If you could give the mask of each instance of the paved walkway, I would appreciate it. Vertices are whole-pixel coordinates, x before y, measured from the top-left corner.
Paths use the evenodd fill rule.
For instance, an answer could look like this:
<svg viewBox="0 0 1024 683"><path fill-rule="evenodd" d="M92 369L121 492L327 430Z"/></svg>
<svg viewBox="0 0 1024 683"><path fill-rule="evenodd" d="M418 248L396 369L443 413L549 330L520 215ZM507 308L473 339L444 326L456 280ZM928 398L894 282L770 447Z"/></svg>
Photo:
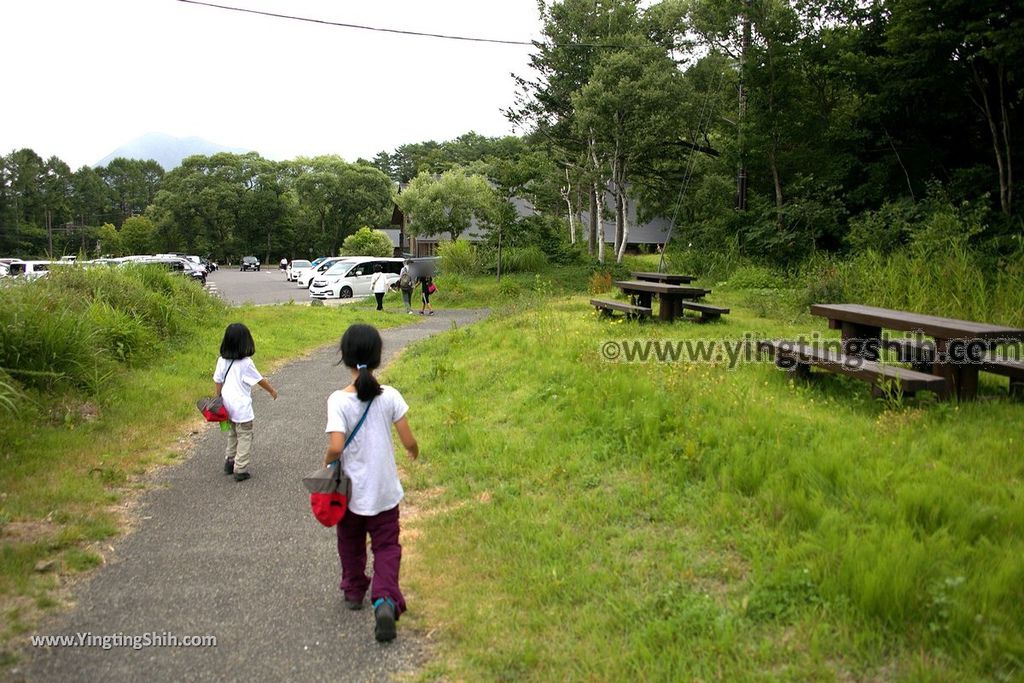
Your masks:
<svg viewBox="0 0 1024 683"><path fill-rule="evenodd" d="M320 464L325 444L324 429L326 396L348 380L344 368L334 366L337 356L333 346L281 368L269 378L281 394L275 403L262 390L254 389L256 424L251 480L238 484L222 473L224 437L212 426L200 436L193 456L156 474L156 488L143 496L138 529L118 542L111 562L75 592L76 606L41 625L38 634L140 634L215 635L215 648L153 648L141 649L61 648L30 650L13 677L30 681L312 681L325 680L386 681L396 673L413 669L425 654L422 646L399 625L399 639L384 645L374 642L372 608L356 612L345 610L338 587L340 573L333 529L324 529L313 520L300 478ZM446 310L401 328L383 330L386 363L407 344L480 319L487 312Z"/></svg>

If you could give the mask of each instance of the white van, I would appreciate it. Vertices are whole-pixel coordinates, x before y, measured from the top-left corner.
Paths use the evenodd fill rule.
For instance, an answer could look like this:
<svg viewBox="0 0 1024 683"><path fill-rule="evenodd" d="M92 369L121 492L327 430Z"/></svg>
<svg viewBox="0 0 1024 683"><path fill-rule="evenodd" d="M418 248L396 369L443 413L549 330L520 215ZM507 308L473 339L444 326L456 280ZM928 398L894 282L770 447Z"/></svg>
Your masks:
<svg viewBox="0 0 1024 683"><path fill-rule="evenodd" d="M316 275L310 287L310 296L317 299L364 297L372 295L371 283L376 266L380 265L388 280L388 286L397 283L404 259L397 258L356 257L335 263L325 273Z"/></svg>
<svg viewBox="0 0 1024 683"><path fill-rule="evenodd" d="M14 262L9 265L9 275L12 277L23 277L29 280L34 280L44 276L49 272L52 262L40 260L34 260L30 261Z"/></svg>

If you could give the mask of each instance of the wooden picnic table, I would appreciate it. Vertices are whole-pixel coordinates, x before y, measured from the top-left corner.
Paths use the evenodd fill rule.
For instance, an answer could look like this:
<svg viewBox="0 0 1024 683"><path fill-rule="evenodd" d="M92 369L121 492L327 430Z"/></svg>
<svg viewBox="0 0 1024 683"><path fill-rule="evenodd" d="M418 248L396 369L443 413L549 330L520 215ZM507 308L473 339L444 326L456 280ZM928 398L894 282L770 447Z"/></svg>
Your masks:
<svg viewBox="0 0 1024 683"><path fill-rule="evenodd" d="M1015 342L1024 340L1024 330L1015 328L856 304L815 304L810 307L811 314L828 318L830 329L841 329L844 353L860 355L877 361L881 340L881 330L886 329L917 333L934 338L936 362L932 366L932 371L946 380L950 396L955 395L961 400L973 400L976 396L981 357L1002 342Z"/></svg>
<svg viewBox="0 0 1024 683"><path fill-rule="evenodd" d="M668 284L690 284L696 277L691 275L665 273L651 272L632 272L631 274L636 280L658 282L662 282Z"/></svg>
<svg viewBox="0 0 1024 683"><path fill-rule="evenodd" d="M702 298L711 291L702 288L681 286L656 282L648 282L637 280L630 281L617 281L613 284L634 299L634 303L642 307L650 308L653 294L657 294L659 298L659 319L668 322L673 321L677 315L682 315L682 302L686 300L694 300Z"/></svg>

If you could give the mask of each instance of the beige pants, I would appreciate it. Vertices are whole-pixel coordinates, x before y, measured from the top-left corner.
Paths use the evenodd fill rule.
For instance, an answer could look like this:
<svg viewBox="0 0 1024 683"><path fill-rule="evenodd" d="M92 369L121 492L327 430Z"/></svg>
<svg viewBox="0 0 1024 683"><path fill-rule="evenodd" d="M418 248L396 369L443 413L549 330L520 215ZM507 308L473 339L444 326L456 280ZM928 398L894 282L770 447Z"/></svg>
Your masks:
<svg viewBox="0 0 1024 683"><path fill-rule="evenodd" d="M226 450L226 459L234 458L234 473L244 472L248 466L253 437L253 420L242 423L231 422L231 428L228 434L228 444Z"/></svg>

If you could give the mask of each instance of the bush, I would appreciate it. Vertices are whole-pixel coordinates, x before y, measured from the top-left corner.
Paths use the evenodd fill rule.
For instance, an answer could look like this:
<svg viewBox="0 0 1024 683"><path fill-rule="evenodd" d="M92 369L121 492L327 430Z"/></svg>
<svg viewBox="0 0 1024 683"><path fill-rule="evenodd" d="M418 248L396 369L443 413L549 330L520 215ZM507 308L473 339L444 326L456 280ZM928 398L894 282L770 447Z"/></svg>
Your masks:
<svg viewBox="0 0 1024 683"><path fill-rule="evenodd" d="M728 280L729 285L737 289L774 289L783 285L781 276L767 267L754 265L745 265L738 268L732 273Z"/></svg>
<svg viewBox="0 0 1024 683"><path fill-rule="evenodd" d="M340 252L341 256L357 256L390 257L394 252L394 247L389 236L383 231L370 229L369 227L362 227L353 234L345 238Z"/></svg>
<svg viewBox="0 0 1024 683"><path fill-rule="evenodd" d="M549 262L546 255L538 246L530 246L522 248L511 248L502 250L501 261L502 273L530 272L534 273L544 270Z"/></svg>
<svg viewBox="0 0 1024 683"><path fill-rule="evenodd" d="M438 244L438 254L441 260L441 268L444 273L471 275L479 274L482 270L479 255L475 246L464 240L457 240Z"/></svg>
<svg viewBox="0 0 1024 683"><path fill-rule="evenodd" d="M611 273L606 271L595 271L590 277L588 288L589 294L600 294L608 292L612 289L612 283L613 281Z"/></svg>
<svg viewBox="0 0 1024 683"><path fill-rule="evenodd" d="M46 389L62 386L96 394L120 364L137 363L166 343L185 336L217 314L224 306L196 284L153 266L132 266L128 267L86 269L75 267L56 269L40 280L6 285L0 304L0 367L22 386Z"/></svg>

